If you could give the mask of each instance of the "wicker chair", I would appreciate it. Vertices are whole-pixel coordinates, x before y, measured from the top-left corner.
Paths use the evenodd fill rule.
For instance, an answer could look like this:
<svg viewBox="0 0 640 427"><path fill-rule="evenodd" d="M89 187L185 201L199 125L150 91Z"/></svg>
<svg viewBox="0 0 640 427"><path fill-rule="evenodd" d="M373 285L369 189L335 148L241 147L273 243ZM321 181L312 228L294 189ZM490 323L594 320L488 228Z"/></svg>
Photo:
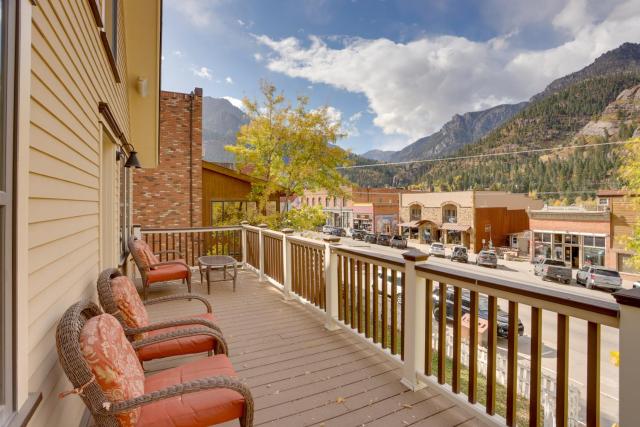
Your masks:
<svg viewBox="0 0 640 427"><path fill-rule="evenodd" d="M143 286L143 299L146 300L149 286L154 283L176 280L186 281L189 293L191 293L191 271L189 267L183 259L178 259L162 262L158 261L157 256L166 253L173 253L182 256L181 252L174 250L168 250L159 252L154 254L148 244L143 240L130 236L128 243L128 248L131 253L142 278Z"/></svg>
<svg viewBox="0 0 640 427"><path fill-rule="evenodd" d="M145 311L144 314L147 318L146 306L183 300L196 300L202 302L206 309L206 313L192 315L188 317L146 324L140 327L133 327L125 317L123 308L119 306L118 301L113 291L112 280L123 276L119 269L109 268L102 271L97 281L97 287L100 304L106 313L113 315L119 322L129 340L134 341L141 336L148 335L152 336L188 327L202 326L213 329L222 337L222 332L216 324L209 301L204 297L192 294L179 294L141 301L136 291L131 298L136 298L135 305ZM173 342L167 341L137 352L142 362L159 358L191 354L206 351L211 355L212 349L218 354L222 351L222 347L228 347L222 338L222 343L208 335L177 339Z"/></svg>
<svg viewBox="0 0 640 427"><path fill-rule="evenodd" d="M159 422L158 417L167 411L167 407L182 409L188 413L189 402L180 406L183 400L188 400L190 394L199 392L204 394L191 397L210 412L225 407L226 401L219 396L223 388L239 394L243 400L242 414L239 418L241 426L253 426L253 399L249 388L232 375L214 375L206 377L199 377L191 381L167 385L166 381L158 381L157 377L166 378L180 378L180 373L187 370L190 365L197 365L198 376L207 371L206 366L211 365L210 371L215 371L215 364L222 360L227 366L231 366L224 354L197 360L144 378L144 394L125 400L112 401L107 397L94 372L83 355L80 344L81 331L90 318L104 314L97 305L87 300L74 304L65 312L58 325L56 333L56 341L59 360L65 373L75 389L62 393L60 397L72 394L80 395L92 415L96 426L121 426L117 416L137 408L141 408L137 426L153 425ZM209 328L200 327L180 330L163 336L158 336L130 344L134 350L147 345L180 336L184 337L205 334L216 336L217 332ZM203 427L212 423L203 416L192 422L183 422L190 417L183 417L179 425ZM178 419L180 414L174 413Z"/></svg>

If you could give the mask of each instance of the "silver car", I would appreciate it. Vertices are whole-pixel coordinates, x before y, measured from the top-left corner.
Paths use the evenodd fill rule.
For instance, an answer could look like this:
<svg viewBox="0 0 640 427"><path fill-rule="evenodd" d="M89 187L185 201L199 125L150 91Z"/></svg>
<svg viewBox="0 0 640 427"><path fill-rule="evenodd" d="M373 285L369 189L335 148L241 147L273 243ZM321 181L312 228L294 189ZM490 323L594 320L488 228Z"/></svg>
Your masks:
<svg viewBox="0 0 640 427"><path fill-rule="evenodd" d="M498 263L497 258L495 251L489 250L481 250L478 254L476 258L476 265L486 266L488 267L497 268Z"/></svg>
<svg viewBox="0 0 640 427"><path fill-rule="evenodd" d="M603 267L593 266L585 266L576 272L576 282L585 286L589 289L596 288L608 289L614 291L622 289L622 279L620 275L617 271Z"/></svg>
<svg viewBox="0 0 640 427"><path fill-rule="evenodd" d="M440 257L445 257L445 248L443 244L441 243L432 243L430 246L430 252L429 250L430 255Z"/></svg>

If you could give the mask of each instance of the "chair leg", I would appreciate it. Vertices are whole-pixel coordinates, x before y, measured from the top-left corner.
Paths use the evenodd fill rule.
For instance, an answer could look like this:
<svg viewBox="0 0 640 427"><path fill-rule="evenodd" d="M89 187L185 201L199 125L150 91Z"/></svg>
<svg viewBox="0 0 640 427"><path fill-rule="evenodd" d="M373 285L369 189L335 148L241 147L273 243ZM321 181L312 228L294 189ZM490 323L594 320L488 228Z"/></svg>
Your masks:
<svg viewBox="0 0 640 427"><path fill-rule="evenodd" d="M148 283L144 282L146 283L143 283L143 300L145 301L147 300L148 292Z"/></svg>
<svg viewBox="0 0 640 427"><path fill-rule="evenodd" d="M188 291L190 294L192 291L191 277L189 275L186 279L187 283Z"/></svg>

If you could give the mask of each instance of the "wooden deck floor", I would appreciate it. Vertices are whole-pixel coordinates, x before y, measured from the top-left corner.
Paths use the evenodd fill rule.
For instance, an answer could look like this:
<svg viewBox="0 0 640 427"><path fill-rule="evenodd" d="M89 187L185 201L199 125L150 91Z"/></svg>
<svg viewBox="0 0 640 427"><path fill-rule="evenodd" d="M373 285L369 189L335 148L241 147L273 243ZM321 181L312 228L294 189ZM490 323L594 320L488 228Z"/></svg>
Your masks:
<svg viewBox="0 0 640 427"><path fill-rule="evenodd" d="M232 292L231 283L214 283L209 297L219 324L229 344L231 360L238 374L250 385L255 401L255 425L266 426L363 426L485 426L464 404L457 404L436 386L430 386L418 392L410 392L399 382L401 373L398 365L347 331L341 330L330 332L324 328L322 316L298 302L284 302L280 291L268 284L259 282L255 273L241 270L238 279L237 292ZM153 320L175 317L199 311L201 306L192 301L148 307ZM186 292L186 285L172 284L151 288L150 298L177 292ZM176 359L157 361L145 364L146 369L153 371L180 362ZM199 285L197 272L194 276L194 292L206 296L206 286Z"/></svg>

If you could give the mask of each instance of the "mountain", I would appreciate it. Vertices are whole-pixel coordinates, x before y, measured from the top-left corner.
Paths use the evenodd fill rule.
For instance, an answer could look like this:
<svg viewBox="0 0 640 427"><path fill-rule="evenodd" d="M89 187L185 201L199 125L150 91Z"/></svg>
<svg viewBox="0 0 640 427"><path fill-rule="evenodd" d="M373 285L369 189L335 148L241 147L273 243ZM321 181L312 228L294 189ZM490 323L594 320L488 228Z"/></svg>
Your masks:
<svg viewBox="0 0 640 427"><path fill-rule="evenodd" d="M396 152L392 150L382 150L374 149L366 152L360 155L361 157L372 160L388 162Z"/></svg>
<svg viewBox="0 0 640 427"><path fill-rule="evenodd" d="M378 161L397 162L435 158L445 156L455 152L464 146L476 141L503 123L526 106L527 102L515 104L506 104L493 107L486 110L461 114L457 114L436 133L419 139L399 151L392 151L372 150L360 155L363 157Z"/></svg>
<svg viewBox="0 0 640 427"><path fill-rule="evenodd" d="M203 100L202 126L203 130L203 159L207 161L219 163L234 163L235 159L234 155L223 148L227 145L234 145L236 141L236 135L241 126L248 122L248 118L243 111L231 104L227 99L221 98L216 98L205 96Z"/></svg>
<svg viewBox="0 0 640 427"><path fill-rule="evenodd" d="M597 137L616 140L624 140L630 138L639 127L640 115L640 85L636 85L621 92L614 101L609 104L599 116L588 123L578 132L577 137L582 137L588 140Z"/></svg>
<svg viewBox="0 0 640 427"><path fill-rule="evenodd" d="M628 73L636 73L640 72L640 44L626 42L617 48L604 53L596 59L593 63L578 71L557 79L550 83L545 90L531 98L531 101L537 101L549 95L557 92L569 86L590 78L611 74Z"/></svg>

